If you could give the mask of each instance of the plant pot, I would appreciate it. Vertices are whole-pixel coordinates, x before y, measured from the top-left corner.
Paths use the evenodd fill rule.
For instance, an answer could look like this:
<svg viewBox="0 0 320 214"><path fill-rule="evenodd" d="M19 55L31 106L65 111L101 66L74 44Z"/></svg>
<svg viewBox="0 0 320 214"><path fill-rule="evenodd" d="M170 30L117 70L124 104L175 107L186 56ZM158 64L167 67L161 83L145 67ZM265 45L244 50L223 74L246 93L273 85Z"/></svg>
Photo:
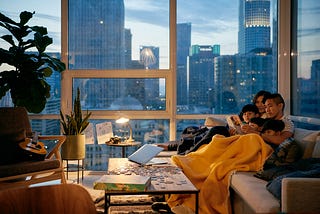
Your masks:
<svg viewBox="0 0 320 214"><path fill-rule="evenodd" d="M62 144L61 151L61 155L63 160L80 160L85 158L85 136L84 134L82 135L67 135L66 141Z"/></svg>

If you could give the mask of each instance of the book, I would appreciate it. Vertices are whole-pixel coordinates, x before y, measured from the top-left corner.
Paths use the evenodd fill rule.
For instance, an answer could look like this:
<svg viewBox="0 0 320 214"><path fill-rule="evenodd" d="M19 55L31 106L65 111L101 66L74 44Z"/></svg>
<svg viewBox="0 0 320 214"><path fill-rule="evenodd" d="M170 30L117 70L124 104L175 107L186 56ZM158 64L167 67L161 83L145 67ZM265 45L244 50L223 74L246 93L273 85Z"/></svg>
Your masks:
<svg viewBox="0 0 320 214"><path fill-rule="evenodd" d="M233 116L229 116L226 118L229 128L231 128L236 130L236 134L240 134L242 133L241 128L241 126L242 122L239 116L237 115L231 115Z"/></svg>
<svg viewBox="0 0 320 214"><path fill-rule="evenodd" d="M147 176L133 175L127 175L122 174L118 175L104 175L98 180L94 182L94 189L98 190L117 191L145 191L147 188L151 183L151 177Z"/></svg>

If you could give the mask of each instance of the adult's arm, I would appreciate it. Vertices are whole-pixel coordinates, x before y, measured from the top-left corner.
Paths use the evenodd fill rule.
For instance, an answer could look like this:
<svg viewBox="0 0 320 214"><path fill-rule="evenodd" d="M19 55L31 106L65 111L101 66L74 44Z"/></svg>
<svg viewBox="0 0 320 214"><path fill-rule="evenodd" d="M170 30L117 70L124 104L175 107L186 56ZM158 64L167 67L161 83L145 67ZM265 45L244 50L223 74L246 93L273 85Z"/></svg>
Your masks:
<svg viewBox="0 0 320 214"><path fill-rule="evenodd" d="M280 135L270 136L272 135L261 134L261 137L267 142L277 145L279 145L288 138L293 136L293 133L288 131L282 131Z"/></svg>

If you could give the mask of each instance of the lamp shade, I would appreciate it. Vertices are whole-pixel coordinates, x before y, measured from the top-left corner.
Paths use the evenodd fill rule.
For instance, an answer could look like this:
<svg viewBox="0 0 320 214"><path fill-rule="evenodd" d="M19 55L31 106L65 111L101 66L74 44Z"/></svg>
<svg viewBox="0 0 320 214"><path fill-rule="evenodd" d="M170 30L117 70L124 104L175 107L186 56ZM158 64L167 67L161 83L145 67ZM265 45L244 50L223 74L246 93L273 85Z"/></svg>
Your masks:
<svg viewBox="0 0 320 214"><path fill-rule="evenodd" d="M116 123L122 124L126 124L125 123L128 125L130 132L129 137L130 138L125 141L129 142L133 142L134 140L132 134L132 128L129 122L129 119L124 117L122 117L118 119L117 118Z"/></svg>

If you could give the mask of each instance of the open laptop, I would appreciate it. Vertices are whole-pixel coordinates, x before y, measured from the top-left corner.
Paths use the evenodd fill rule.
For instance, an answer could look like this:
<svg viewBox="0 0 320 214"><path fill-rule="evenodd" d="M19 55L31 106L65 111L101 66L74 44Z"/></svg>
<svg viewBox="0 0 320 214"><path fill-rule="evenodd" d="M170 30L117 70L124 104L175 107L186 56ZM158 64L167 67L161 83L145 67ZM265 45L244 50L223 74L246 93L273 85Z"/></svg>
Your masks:
<svg viewBox="0 0 320 214"><path fill-rule="evenodd" d="M164 164L168 162L164 160L159 158L155 158L156 155L160 153L160 152L164 149L155 145L147 144L145 144L132 154L128 157L128 160L132 161L141 165L145 165Z"/></svg>

